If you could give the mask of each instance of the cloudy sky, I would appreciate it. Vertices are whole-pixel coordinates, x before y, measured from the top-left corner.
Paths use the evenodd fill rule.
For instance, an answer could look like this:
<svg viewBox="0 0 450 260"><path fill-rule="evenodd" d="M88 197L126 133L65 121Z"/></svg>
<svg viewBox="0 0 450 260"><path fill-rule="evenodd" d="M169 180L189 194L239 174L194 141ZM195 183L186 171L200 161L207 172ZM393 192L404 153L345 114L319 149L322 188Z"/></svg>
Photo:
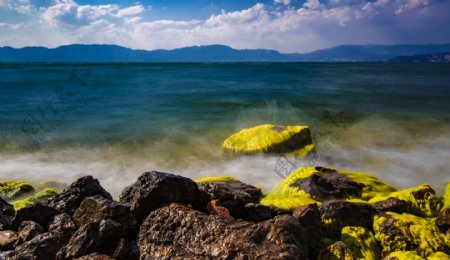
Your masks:
<svg viewBox="0 0 450 260"><path fill-rule="evenodd" d="M61 45L76 43L90 44L95 43L117 44L135 49L170 49L193 45L224 44L238 49L253 48L275 49L284 52L304 52L344 44L406 44L429 43L450 43L450 0L234 0L230 1L214 0L142 0L138 2L117 0L0 0L0 46L40 46L55 47Z"/></svg>

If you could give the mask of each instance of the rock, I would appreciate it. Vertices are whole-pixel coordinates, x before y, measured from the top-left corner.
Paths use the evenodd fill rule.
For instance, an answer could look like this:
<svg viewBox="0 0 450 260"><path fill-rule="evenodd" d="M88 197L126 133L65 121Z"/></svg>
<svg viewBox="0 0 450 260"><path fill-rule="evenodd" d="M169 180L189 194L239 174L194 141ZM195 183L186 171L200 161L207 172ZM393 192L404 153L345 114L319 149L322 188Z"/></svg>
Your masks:
<svg viewBox="0 0 450 260"><path fill-rule="evenodd" d="M77 258L75 259L78 260L113 260L116 259L112 257L105 254L100 253L96 252L88 255Z"/></svg>
<svg viewBox="0 0 450 260"><path fill-rule="evenodd" d="M450 260L450 255L446 254L442 252L436 252L432 254L427 257L427 260Z"/></svg>
<svg viewBox="0 0 450 260"><path fill-rule="evenodd" d="M38 192L37 193L27 197L25 199L17 200L13 201L12 204L14 207L16 211L28 205L30 205L36 202L45 200L46 199L56 196L58 194L54 189L50 188L47 188L42 191Z"/></svg>
<svg viewBox="0 0 450 260"><path fill-rule="evenodd" d="M135 260L139 259L139 249L136 242L134 241L130 241L124 238L121 238L118 243L116 248L112 256L116 259Z"/></svg>
<svg viewBox="0 0 450 260"><path fill-rule="evenodd" d="M450 208L450 182L446 184L446 188L443 198L443 207L442 207L443 209L448 208Z"/></svg>
<svg viewBox="0 0 450 260"><path fill-rule="evenodd" d="M77 229L77 227L73 221L72 222L71 216L66 213L56 215L49 223L49 226L48 231L53 232L63 232L70 235L71 236Z"/></svg>
<svg viewBox="0 0 450 260"><path fill-rule="evenodd" d="M306 231L310 239L309 243L310 247L310 259L317 258L317 254L320 252L317 252L321 236L321 230L320 213L317 204L311 204L299 208L294 211L292 215L296 219L297 219L300 224Z"/></svg>
<svg viewBox="0 0 450 260"><path fill-rule="evenodd" d="M119 239L123 235L121 225L113 220L108 219L98 221L90 222L79 228L72 236L67 244L58 252L57 259L71 259L83 256L94 252L98 252L110 254Z"/></svg>
<svg viewBox="0 0 450 260"><path fill-rule="evenodd" d="M196 183L187 178L167 173L153 171L151 172L147 172L140 176L136 182L124 189L120 198L121 202L131 202L131 211L136 217L139 222L146 218L149 213L157 208L163 203L180 202L190 204L190 203L194 204L198 201L200 194Z"/></svg>
<svg viewBox="0 0 450 260"><path fill-rule="evenodd" d="M11 205L5 201L0 197L0 231L5 229L9 227L10 226L15 215L15 211L12 205Z"/></svg>
<svg viewBox="0 0 450 260"><path fill-rule="evenodd" d="M436 226L444 233L448 230L450 230L450 207L443 209L438 216L435 221Z"/></svg>
<svg viewBox="0 0 450 260"><path fill-rule="evenodd" d="M0 252L2 251L9 250L13 249L13 248L19 239L19 238L18 234L14 231L10 230L6 230L4 231L0 231Z"/></svg>
<svg viewBox="0 0 450 260"><path fill-rule="evenodd" d="M390 254L382 260L423 260L425 259L421 257L413 252L409 251L397 251Z"/></svg>
<svg viewBox="0 0 450 260"><path fill-rule="evenodd" d="M96 196L90 197L84 199L79 208L75 211L73 215L73 219L77 226L80 227L90 222L98 221L104 219L110 219L115 221L119 223L122 227L124 232L128 232L130 236L134 237L137 235L138 229L137 224L134 218L130 213L130 203L124 203L118 202L105 198L101 196Z"/></svg>
<svg viewBox="0 0 450 260"><path fill-rule="evenodd" d="M160 208L150 213L141 227L137 240L140 250L140 259L166 259L192 257L202 258L241 259L308 259L308 240L304 230L294 218L288 215L278 216L270 220L258 223L254 223L224 218L212 215L208 215L180 204L173 204Z"/></svg>
<svg viewBox="0 0 450 260"><path fill-rule="evenodd" d="M300 207L305 205L323 202L333 198L352 199L357 199L367 201L375 197L385 196L396 190L392 186L388 185L372 175L366 173L342 171L331 168L317 167L302 167L276 184L270 193L263 198L260 203L264 205L272 205L287 211L292 211Z"/></svg>
<svg viewBox="0 0 450 260"><path fill-rule="evenodd" d="M438 228L429 221L425 219L406 213L400 214L392 212L387 212L375 216L373 226L376 238L382 246L382 255L386 256L395 251L412 251L421 256L426 257L434 252L441 251L445 253L450 252L449 244L444 234L440 233Z"/></svg>
<svg viewBox="0 0 450 260"><path fill-rule="evenodd" d="M352 260L356 259L352 251L341 241L338 241L333 244L329 246L320 253L318 259L321 260Z"/></svg>
<svg viewBox="0 0 450 260"><path fill-rule="evenodd" d="M378 211L389 211L398 213L402 213L407 212L408 209L406 201L398 199L399 198L393 197L389 197L389 198L385 200L379 201L371 205Z"/></svg>
<svg viewBox="0 0 450 260"><path fill-rule="evenodd" d="M419 186L399 191L393 192L389 194L385 197L382 196L371 199L368 203L374 203L385 200L390 197L393 197L402 200L406 201L407 205L407 211L415 215L425 217L432 217L436 216L439 212L440 205L438 199L435 195L435 191L427 184L424 184Z"/></svg>
<svg viewBox="0 0 450 260"><path fill-rule="evenodd" d="M14 229L18 229L21 223L28 220L34 221L38 223L45 228L49 227L48 226L48 222L56 215L60 213L55 209L40 202L35 203L27 206L17 211L16 215L13 221L13 225Z"/></svg>
<svg viewBox="0 0 450 260"><path fill-rule="evenodd" d="M36 257L36 259L55 259L57 252L66 244L68 240L68 236L62 232L45 232L22 244L16 247L15 251L20 254Z"/></svg>
<svg viewBox="0 0 450 260"><path fill-rule="evenodd" d="M6 259L23 260L34 260L37 258L31 255L22 253L12 250L9 251L0 252L0 259L2 260Z"/></svg>
<svg viewBox="0 0 450 260"><path fill-rule="evenodd" d="M226 181L197 182L200 193L205 197L204 200L209 201L216 200L220 206L222 206L228 209L233 217L238 218L243 218L245 214L244 209L245 205L252 203L258 203L262 194L261 190L251 185L246 184L239 181L231 180Z"/></svg>
<svg viewBox="0 0 450 260"><path fill-rule="evenodd" d="M25 181L0 181L0 195L3 199L8 200L10 201L20 197L26 196L26 195L31 193L35 190L33 186L29 183Z"/></svg>
<svg viewBox="0 0 450 260"><path fill-rule="evenodd" d="M65 212L72 215L86 197L89 197L98 195L106 198L112 200L111 195L106 191L103 188L98 181L91 176L86 176L79 179L63 190L63 192L54 197L47 200L45 204L56 209L61 212Z"/></svg>
<svg viewBox="0 0 450 260"><path fill-rule="evenodd" d="M330 237L339 237L341 234L341 230L346 226L359 226L368 228L372 228L373 218L376 214L376 210L370 205L366 203L355 203L339 200L334 200L323 203L319 208L321 216L322 228L323 233Z"/></svg>
<svg viewBox="0 0 450 260"><path fill-rule="evenodd" d="M23 221L20 225L18 232L19 232L19 236L21 243L28 241L41 234L45 232L45 230L41 225L36 222L32 221Z"/></svg>
<svg viewBox="0 0 450 260"><path fill-rule="evenodd" d="M225 153L232 154L247 154L270 153L291 153L299 157L303 158L314 150L309 127L305 126L283 126L266 124L242 130L232 135L225 140L222 145L222 149Z"/></svg>
<svg viewBox="0 0 450 260"><path fill-rule="evenodd" d="M381 259L381 250L373 234L369 229L363 227L347 226L342 229L341 234L341 241L352 251L356 259L376 260Z"/></svg>
<svg viewBox="0 0 450 260"><path fill-rule="evenodd" d="M263 221L268 220L276 216L281 215L287 214L289 213L282 210L272 206L268 206L257 204L247 204L244 208L244 214L241 216L243 220L255 222L259 222Z"/></svg>

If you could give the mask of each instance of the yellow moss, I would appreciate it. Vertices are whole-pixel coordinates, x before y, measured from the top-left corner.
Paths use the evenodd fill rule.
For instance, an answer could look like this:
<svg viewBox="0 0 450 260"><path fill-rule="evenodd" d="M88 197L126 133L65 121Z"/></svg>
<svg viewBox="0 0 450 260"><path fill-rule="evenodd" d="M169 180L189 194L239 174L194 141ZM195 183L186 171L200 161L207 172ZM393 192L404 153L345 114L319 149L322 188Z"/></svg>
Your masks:
<svg viewBox="0 0 450 260"><path fill-rule="evenodd" d="M384 200L390 197L394 197L406 201L408 206L409 211L419 216L430 217L436 216L438 213L440 208L438 199L435 195L435 191L427 184L425 184L418 186L403 190L390 193L386 196L382 196L376 197L370 200L369 203L373 203Z"/></svg>
<svg viewBox="0 0 450 260"><path fill-rule="evenodd" d="M410 251L397 251L389 254L384 260L421 260L425 259Z"/></svg>
<svg viewBox="0 0 450 260"><path fill-rule="evenodd" d="M450 256L442 252L437 252L435 253L434 253L427 257L427 260L450 260Z"/></svg>
<svg viewBox="0 0 450 260"><path fill-rule="evenodd" d="M58 194L54 189L50 188L47 188L31 196L26 197L25 199L19 200L14 201L11 203L16 211L26 206L34 203L35 202L43 200L47 198L55 196Z"/></svg>
<svg viewBox="0 0 450 260"><path fill-rule="evenodd" d="M390 193L395 191L396 189L390 185L384 182L373 175L368 173L360 172L355 172L345 171L339 170L339 173L346 175L352 180L358 183L364 184L364 188L362 190L361 199L366 201L374 197L378 196L382 196Z"/></svg>
<svg viewBox="0 0 450 260"><path fill-rule="evenodd" d="M0 197L8 201L24 196L31 193L35 190L33 186L29 183L25 181L0 181Z"/></svg>
<svg viewBox="0 0 450 260"><path fill-rule="evenodd" d="M445 193L443 199L443 205L442 209L449 208L450 206L450 182L446 184L446 188Z"/></svg>
<svg viewBox="0 0 450 260"><path fill-rule="evenodd" d="M377 242L374 237L373 233L366 228L362 227L351 226L347 226L342 229L341 234L341 239L346 245L354 254L357 259L377 260L380 259L381 251Z"/></svg>
<svg viewBox="0 0 450 260"><path fill-rule="evenodd" d="M206 177L197 179L194 181L199 183L203 182L225 182L232 181L239 182L239 180L233 177L229 176L213 176L209 177Z"/></svg>
<svg viewBox="0 0 450 260"><path fill-rule="evenodd" d="M392 212L387 212L387 216L375 216L373 227L375 232L375 236L382 246L383 253L386 254L397 251L412 251L423 257L425 257L435 252L439 251L448 252L450 249L445 240L445 235L439 232L438 228L434 224L427 220L413 215L404 213L400 214ZM388 229L384 223L387 221L392 221L389 217L393 219L393 224L388 225Z"/></svg>
<svg viewBox="0 0 450 260"><path fill-rule="evenodd" d="M304 147L293 152L288 153L288 155L299 158L304 158L310 154L314 153L315 149L315 145L314 144L310 144L305 146Z"/></svg>
<svg viewBox="0 0 450 260"><path fill-rule="evenodd" d="M222 151L233 154L244 154L267 153L288 153L298 151L299 156L302 155L306 156L307 154L314 147L304 147L312 144L309 127L307 126L282 126L267 124L245 129L244 129L232 135L225 140L222 145ZM299 151L298 150L304 149L303 151Z"/></svg>
<svg viewBox="0 0 450 260"><path fill-rule="evenodd" d="M321 252L318 258L320 260L352 260L356 259L352 251L345 246L346 245L341 242L337 242L329 246L324 250Z"/></svg>
<svg viewBox="0 0 450 260"><path fill-rule="evenodd" d="M321 203L311 198L310 199L310 195L303 191L299 191L295 195L291 195L287 194L283 195L276 195L278 194L273 195L271 194L263 196L260 202L261 205L274 206L287 211L292 211L300 207L310 204L316 203L319 205Z"/></svg>

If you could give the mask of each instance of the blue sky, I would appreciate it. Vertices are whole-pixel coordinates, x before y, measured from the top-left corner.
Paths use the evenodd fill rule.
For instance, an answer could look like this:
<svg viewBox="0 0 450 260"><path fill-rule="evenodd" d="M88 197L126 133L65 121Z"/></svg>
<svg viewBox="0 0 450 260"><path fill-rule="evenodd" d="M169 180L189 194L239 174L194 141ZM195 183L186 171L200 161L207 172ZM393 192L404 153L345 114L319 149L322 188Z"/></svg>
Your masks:
<svg viewBox="0 0 450 260"><path fill-rule="evenodd" d="M170 49L193 45L224 44L238 49L253 48L275 49L284 52L305 52L345 44L403 44L450 43L450 0L264 0L212 1L201 0L185 1L179 0L139 1L105 0L0 0L0 46L41 46L54 47L73 43L96 44L116 44L136 49Z"/></svg>

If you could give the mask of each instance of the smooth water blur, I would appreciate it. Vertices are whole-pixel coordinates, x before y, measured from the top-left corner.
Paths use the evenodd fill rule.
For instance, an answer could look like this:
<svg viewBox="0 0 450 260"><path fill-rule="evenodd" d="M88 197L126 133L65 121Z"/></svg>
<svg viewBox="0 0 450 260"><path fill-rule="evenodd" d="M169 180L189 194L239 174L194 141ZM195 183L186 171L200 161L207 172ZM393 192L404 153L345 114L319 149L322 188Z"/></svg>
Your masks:
<svg viewBox="0 0 450 260"><path fill-rule="evenodd" d="M277 162L296 167L303 165L327 165L352 170L369 171L399 187L404 187L429 182L441 191L445 182L450 180L447 161L450 156L449 112L450 108L450 64L340 63L191 63L109 64L11 64L0 64L0 179L24 179L35 182L45 179L54 179L68 183L83 175L91 174L100 179L103 185L117 195L124 186L131 183L143 172L149 170L167 171L194 178L213 175L232 175L246 182L260 185L267 190L286 173L277 171ZM224 158L220 151L220 144L228 136L239 129L265 123L312 126L313 140L318 146L317 156L304 161L274 156L258 157Z"/></svg>

